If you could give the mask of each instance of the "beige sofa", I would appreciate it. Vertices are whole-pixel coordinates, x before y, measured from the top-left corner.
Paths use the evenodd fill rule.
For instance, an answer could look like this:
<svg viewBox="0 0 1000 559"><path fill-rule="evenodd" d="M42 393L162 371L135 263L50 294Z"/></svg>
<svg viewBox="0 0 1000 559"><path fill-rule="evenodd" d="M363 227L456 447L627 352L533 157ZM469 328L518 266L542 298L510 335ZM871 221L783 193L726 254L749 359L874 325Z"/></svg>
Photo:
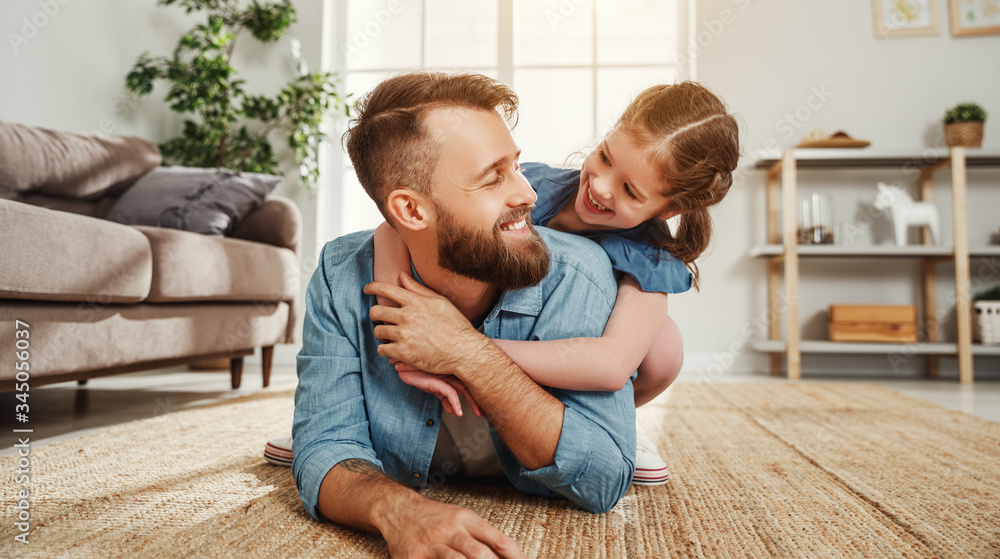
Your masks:
<svg viewBox="0 0 1000 559"><path fill-rule="evenodd" d="M0 363L0 390L15 389L15 363L28 360L31 387L220 358L230 359L232 387L240 387L244 356L263 347L263 386L268 386L274 344L293 342L300 277L297 249L301 232L301 218L296 206L288 199L273 197L244 219L228 238L155 227L123 225L100 219L124 188L117 185L96 198L90 190L78 189L80 198L74 200L72 187L56 194L14 189L8 177L5 193L0 187ZM27 330L28 345L16 341L26 337L17 330Z"/></svg>

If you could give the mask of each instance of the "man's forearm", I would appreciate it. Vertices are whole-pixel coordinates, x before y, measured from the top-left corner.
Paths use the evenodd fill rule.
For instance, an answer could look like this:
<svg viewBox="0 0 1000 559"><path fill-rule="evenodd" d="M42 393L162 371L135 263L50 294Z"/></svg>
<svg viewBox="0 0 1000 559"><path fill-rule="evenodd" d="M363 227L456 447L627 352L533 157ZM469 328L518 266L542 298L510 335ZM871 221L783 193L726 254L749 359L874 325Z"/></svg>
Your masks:
<svg viewBox="0 0 1000 559"><path fill-rule="evenodd" d="M488 523L474 512L455 505L440 503L426 498L387 477L373 463L360 459L349 459L341 462L329 471L321 484L318 507L321 514L333 522L380 533L385 539L391 556L437 557L444 549L465 550L474 549L507 559L525 559L524 554L510 537Z"/></svg>
<svg viewBox="0 0 1000 559"><path fill-rule="evenodd" d="M381 470L369 461L361 459L349 459L341 462L331 469L324 478L319 491L318 509L324 517L335 523L371 531L382 532L386 522L391 520L394 512L411 509L413 500L422 498L418 494L385 475Z"/></svg>
<svg viewBox="0 0 1000 559"><path fill-rule="evenodd" d="M464 383L501 437L521 463L529 469L533 470L554 464L556 451L561 434L564 409L563 404L533 381L501 350L491 341L484 337L481 346L459 365L455 375Z"/></svg>

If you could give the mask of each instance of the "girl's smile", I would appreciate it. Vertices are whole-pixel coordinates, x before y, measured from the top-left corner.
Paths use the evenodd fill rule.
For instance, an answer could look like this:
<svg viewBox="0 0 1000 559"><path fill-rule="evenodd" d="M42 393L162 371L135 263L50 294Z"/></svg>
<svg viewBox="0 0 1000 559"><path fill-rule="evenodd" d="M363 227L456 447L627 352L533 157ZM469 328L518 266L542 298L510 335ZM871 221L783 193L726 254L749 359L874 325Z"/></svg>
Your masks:
<svg viewBox="0 0 1000 559"><path fill-rule="evenodd" d="M663 181L644 158L644 149L636 144L627 134L616 129L585 159L580 177L580 186L572 206L582 229L629 229L655 217L666 219L673 213L668 211L669 200L660 193L665 190Z"/></svg>
<svg viewBox="0 0 1000 559"><path fill-rule="evenodd" d="M605 207L597 202L593 197L592 193L589 188L586 189L587 195L587 199L591 207L599 213L608 212L614 213L610 209Z"/></svg>

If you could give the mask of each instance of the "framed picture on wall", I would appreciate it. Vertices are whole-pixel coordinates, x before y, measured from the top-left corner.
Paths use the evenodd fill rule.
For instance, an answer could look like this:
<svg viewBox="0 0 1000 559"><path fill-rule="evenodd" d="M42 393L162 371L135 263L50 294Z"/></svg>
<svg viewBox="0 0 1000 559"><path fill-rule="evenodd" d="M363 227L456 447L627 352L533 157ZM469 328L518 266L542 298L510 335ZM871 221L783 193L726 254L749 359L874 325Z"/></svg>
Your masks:
<svg viewBox="0 0 1000 559"><path fill-rule="evenodd" d="M939 33L937 0L873 0L875 31L877 38L890 38L935 35Z"/></svg>
<svg viewBox="0 0 1000 559"><path fill-rule="evenodd" d="M952 36L971 36L993 34L1000 34L1000 0L949 0L950 8L950 23Z"/></svg>

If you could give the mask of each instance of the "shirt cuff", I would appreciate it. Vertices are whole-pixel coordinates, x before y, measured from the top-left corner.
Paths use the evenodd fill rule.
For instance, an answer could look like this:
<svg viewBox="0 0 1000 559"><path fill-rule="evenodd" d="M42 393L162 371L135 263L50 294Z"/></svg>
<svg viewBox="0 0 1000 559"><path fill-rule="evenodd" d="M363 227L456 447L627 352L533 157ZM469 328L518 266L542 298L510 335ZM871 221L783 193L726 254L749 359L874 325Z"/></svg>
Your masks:
<svg viewBox="0 0 1000 559"><path fill-rule="evenodd" d="M324 479L331 469L339 463L349 459L362 459L370 462L382 470L384 465L375 457L374 452L369 448L356 445L343 445L337 444L323 446L311 452L301 453L295 451L294 455L292 469L304 508L316 520L325 520L318 508L318 503L320 488Z"/></svg>
<svg viewBox="0 0 1000 559"><path fill-rule="evenodd" d="M522 469L521 475L536 482L569 499L585 510L595 513L607 512L615 505L629 488L634 471L634 456L626 456L619 447L620 442L611 438L608 432L601 429L579 412L568 406L564 410L562 430L555 457L555 464L534 470Z"/></svg>

